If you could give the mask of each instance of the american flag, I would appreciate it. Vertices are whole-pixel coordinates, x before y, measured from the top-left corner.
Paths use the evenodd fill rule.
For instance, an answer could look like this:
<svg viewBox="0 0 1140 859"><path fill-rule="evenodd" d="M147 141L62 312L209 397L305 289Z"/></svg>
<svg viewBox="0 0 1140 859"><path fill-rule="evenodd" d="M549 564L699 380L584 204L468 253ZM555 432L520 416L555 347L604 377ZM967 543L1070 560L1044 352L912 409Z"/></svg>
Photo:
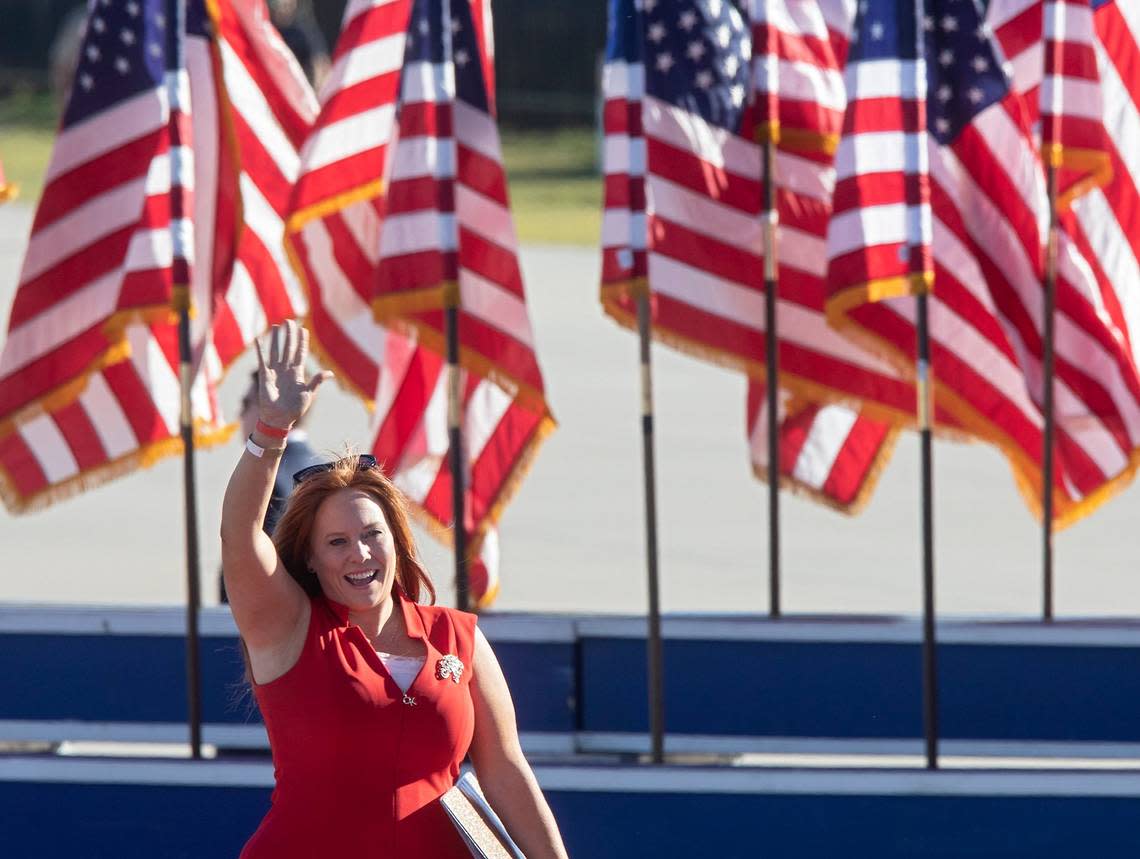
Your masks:
<svg viewBox="0 0 1140 859"><path fill-rule="evenodd" d="M1075 202L1073 209L1074 217L1065 228L1090 266L1103 314L1109 318L1114 334L1132 356L1134 364L1140 364L1140 239L1140 86L1140 9L1133 3L1095 1L1095 30L1093 44L1098 60L1104 110L1103 123L1107 130L1107 150L1112 168L1111 180L1102 188L1095 188Z"/></svg>
<svg viewBox="0 0 1140 859"><path fill-rule="evenodd" d="M942 426L991 441L1005 453L1030 507L1040 508L1042 263L1049 208L1036 141L1023 95L1010 85L991 21L983 21L973 3L933 0L925 5L926 54L928 62L930 159L935 289L931 302L931 331L937 420ZM1134 364L1111 327L1088 263L1071 240L1061 245L1057 326L1057 441L1056 525L1065 525L1090 511L1134 472L1139 390ZM914 360L914 307L911 298L856 306L845 314L860 338L906 365ZM888 4L869 2L864 37L878 23L889 29Z"/></svg>
<svg viewBox="0 0 1140 859"><path fill-rule="evenodd" d="M844 75L848 100L836 161L836 180L828 229L829 287L828 314L841 327L846 307L884 298L929 291L932 279L929 157L926 131L927 59L916 4L911 0L867 0L859 5Z"/></svg>
<svg viewBox="0 0 1140 859"><path fill-rule="evenodd" d="M779 475L782 487L847 514L856 515L867 503L892 454L899 430L893 425L841 404L808 401L781 391ZM753 470L757 478L770 480L767 439L766 388L762 382L750 382L748 394L748 429Z"/></svg>
<svg viewBox="0 0 1140 859"><path fill-rule="evenodd" d="M750 9L754 58L754 86L757 102L765 106L764 114L775 116L780 147L829 161L836 151L841 133L846 103L846 90L842 74L848 50L852 0L751 0Z"/></svg>
<svg viewBox="0 0 1140 859"><path fill-rule="evenodd" d="M732 105L731 86L748 86L750 53L744 20L730 4L699 5L643 4L651 31L633 0L612 1L604 78L605 208L603 219L602 302L607 313L625 326L634 325L636 291L650 284L654 337L686 352L745 370L749 375L748 434L755 473L767 476L763 383L763 265L760 217L762 162L746 112L734 107L735 120L721 110L722 127L713 120L714 105ZM847 43L830 28L844 25L840 3L773 2L765 4L765 42L779 51L780 91L793 93L794 106L779 104L782 145L802 151L778 153L779 204L781 383L795 391L796 413L782 418L781 450L808 453L801 467L785 456L780 468L785 484L846 510L871 484L863 481L884 466L893 436L886 425L837 403L824 410L819 401L854 399L877 390L901 400L907 392L895 369L831 332L823 317L823 239L829 207L831 169L819 152L827 134L809 126L821 115L838 131L834 112L813 109L811 92L830 93L831 102L844 97L833 46ZM688 65L670 81L656 78L658 92L645 93L646 62L674 69L676 55ZM702 86L731 56L735 83L721 84L720 101L713 103ZM847 386L840 394L820 382L822 367ZM646 195L647 161L653 194Z"/></svg>
<svg viewBox="0 0 1140 859"><path fill-rule="evenodd" d="M458 304L461 363L465 369L463 424L467 478L466 512L472 559L483 557L472 572L472 592L481 607L490 603L498 589L495 525L542 439L553 428L536 359L488 82L490 18L485 4L474 10L469 0L398 1L349 4L317 125L304 150L302 175L295 191L288 239L311 292L310 324L318 350L355 390L376 406L374 451L428 526L446 541L452 518L446 432L446 370L442 363L444 306Z"/></svg>
<svg viewBox="0 0 1140 859"><path fill-rule="evenodd" d="M316 107L306 84L270 25L263 4L187 4L185 71L173 69L174 3L102 0L91 5L74 84L48 169L44 193L37 210L0 361L0 489L10 510L31 510L181 450L177 336L171 312L176 255L189 262L196 366L191 397L197 441L204 444L226 436L213 392L226 367L266 325L297 312L301 296L285 264L280 239L284 201L295 170L296 144ZM178 230L180 255L172 238L171 145L182 141L175 160L185 166L186 219ZM230 98L219 99L223 75Z"/></svg>
<svg viewBox="0 0 1140 859"><path fill-rule="evenodd" d="M1043 160L1058 167L1059 208L1065 210L1072 200L1111 178L1112 166L1106 151L1110 145L1103 122L1104 108L1098 64L1095 28L1091 0L993 0L986 17L1006 57L1014 88L1022 95L1027 116L1042 147Z"/></svg>

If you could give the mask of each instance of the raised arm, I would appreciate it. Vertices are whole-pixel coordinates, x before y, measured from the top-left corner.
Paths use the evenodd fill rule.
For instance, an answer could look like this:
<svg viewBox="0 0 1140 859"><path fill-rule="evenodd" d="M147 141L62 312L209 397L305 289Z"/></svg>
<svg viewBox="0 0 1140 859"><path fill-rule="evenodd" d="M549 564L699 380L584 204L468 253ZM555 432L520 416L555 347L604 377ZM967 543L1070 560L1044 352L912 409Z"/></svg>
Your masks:
<svg viewBox="0 0 1140 859"><path fill-rule="evenodd" d="M519 743L514 707L505 679L493 651L480 630L476 627L474 670L471 687L475 716L475 725L470 756L486 798L526 857L530 859L568 859L556 822Z"/></svg>
<svg viewBox="0 0 1140 859"><path fill-rule="evenodd" d="M256 678L260 683L270 679L260 667L275 663L274 655L290 642L302 621L307 619L307 600L299 585L288 575L278 557L274 546L262 527L285 441L257 428L250 437L254 446L264 449L260 456L245 448L226 488L221 517L222 561L226 590L237 626L249 650ZM308 332L291 319L273 328L269 338L268 355L263 354L260 342L255 341L258 360L258 424L287 431L311 406L316 389L332 373L320 372L307 381L304 376L308 344Z"/></svg>

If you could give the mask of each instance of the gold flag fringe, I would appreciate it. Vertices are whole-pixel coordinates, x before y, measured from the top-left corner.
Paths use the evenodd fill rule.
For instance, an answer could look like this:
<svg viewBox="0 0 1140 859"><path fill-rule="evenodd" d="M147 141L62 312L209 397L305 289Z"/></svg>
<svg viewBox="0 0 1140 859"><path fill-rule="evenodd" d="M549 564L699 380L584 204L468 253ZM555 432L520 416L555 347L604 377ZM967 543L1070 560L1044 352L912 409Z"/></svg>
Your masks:
<svg viewBox="0 0 1140 859"><path fill-rule="evenodd" d="M542 418L512 466L483 519L472 533L468 547L469 559L477 558L487 531L497 525L505 509L513 499L531 468L539 450L557 426L553 418L547 413ZM411 514L435 539L445 546L454 547L454 529L442 523L432 514L416 502L405 496ZM498 593L499 588L497 583L492 589L477 600L476 608L481 609L491 606Z"/></svg>
<svg viewBox="0 0 1140 859"><path fill-rule="evenodd" d="M960 443L986 442L994 445L1005 457L1011 469L1016 486L1031 514L1039 520L1042 514L1041 491L1042 480L1041 469L1028 457L1017 443L938 379L936 373L933 380L937 406L953 416L961 426L936 425L932 431L939 438ZM897 430L917 428L915 414L891 408L783 371L778 384L794 394L819 403L844 405L870 418L889 423ZM1059 532L1089 515L1128 486L1140 468L1140 448L1130 452L1128 465L1096 490L1078 502L1055 490L1054 527ZM757 381L766 381L766 368L762 362L749 360L714 349L654 324L652 328L653 338L682 352L717 365L742 371ZM907 379L914 380L915 369L912 360L893 344L864 328L843 312L832 322L841 333L870 353L890 363ZM624 327L636 330L636 317L618 303L621 299L644 287L635 280L628 283L608 284L601 289L604 312Z"/></svg>
<svg viewBox="0 0 1140 859"><path fill-rule="evenodd" d="M780 474L780 487L795 495L806 498L838 512L853 517L861 513L869 502L880 479L893 455L900 431L897 427L892 427L888 431L877 451L873 462L851 502L845 504L817 489L808 485L789 475ZM753 463L754 477L767 483L770 475L767 467Z"/></svg>
<svg viewBox="0 0 1140 859"><path fill-rule="evenodd" d="M0 465L0 497L11 514L20 515L44 509L58 502L106 484L137 470L149 468L163 459L183 452L182 437L176 436L151 443L102 465L79 473L68 479L27 497L21 496L7 471ZM207 448L228 442L236 428L236 424L217 426L199 418L195 421L194 440L196 448Z"/></svg>
<svg viewBox="0 0 1140 859"><path fill-rule="evenodd" d="M1065 213L1076 199L1099 187L1105 187L1113 178L1113 168L1109 154L1100 150L1074 147L1067 147L1062 144L1050 144L1044 148L1042 155L1046 163L1058 169L1063 168L1082 172L1086 174L1055 200L1057 213Z"/></svg>
<svg viewBox="0 0 1140 859"><path fill-rule="evenodd" d="M1032 515L1040 521L1043 510L1041 498L1043 479L1041 469L1008 434L979 412L962 397L939 380L936 371L933 376L936 405L951 414L964 429L965 437L988 442L999 449L1010 465L1017 488ZM1140 465L1140 449L1133 449L1129 454L1129 462L1122 470L1083 499L1076 501L1054 487L1054 530L1061 531L1090 514L1117 494L1133 480ZM889 361L913 379L915 369L910 359L893 344L844 315L840 321L842 332L856 343ZM937 435L961 436L963 431L952 428L935 428ZM909 416L908 425L914 427L914 416Z"/></svg>
<svg viewBox="0 0 1140 859"><path fill-rule="evenodd" d="M0 420L0 439L17 430L19 426L44 414L59 410L73 403L87 387L92 375L114 365L124 362L131 357L131 349L125 333L128 326L135 323L149 324L170 322L177 319L166 304L117 312L102 324L103 334L108 341L107 347L73 377L54 388L35 400Z"/></svg>
<svg viewBox="0 0 1140 859"><path fill-rule="evenodd" d="M317 202L291 215L286 223L286 235L300 232L308 222L336 213L353 204L370 200L383 195L385 187L384 180L375 180L363 185Z"/></svg>

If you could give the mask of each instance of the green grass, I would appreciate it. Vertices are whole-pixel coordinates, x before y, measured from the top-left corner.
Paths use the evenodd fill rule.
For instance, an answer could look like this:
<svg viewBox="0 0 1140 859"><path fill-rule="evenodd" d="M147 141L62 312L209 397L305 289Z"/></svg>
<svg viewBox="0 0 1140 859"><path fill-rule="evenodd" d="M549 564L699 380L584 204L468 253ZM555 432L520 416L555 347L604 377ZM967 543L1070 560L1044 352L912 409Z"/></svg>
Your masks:
<svg viewBox="0 0 1140 859"><path fill-rule="evenodd" d="M596 166L597 139L592 129L553 130L548 132L503 130L503 155L509 178L511 200L520 242L595 245L599 240L601 224L602 181ZM8 179L20 186L20 200L30 204L36 201L42 189L42 178L48 162L56 123L55 106L49 97L18 91L0 100L0 159Z"/></svg>
<svg viewBox="0 0 1140 859"><path fill-rule="evenodd" d="M0 158L7 180L19 186L19 200L31 204L37 200L42 189L43 176L47 166L54 133L21 125L14 127L0 125Z"/></svg>
<svg viewBox="0 0 1140 859"><path fill-rule="evenodd" d="M524 242L547 242L593 245L599 241L601 225L602 181L595 164L597 145L595 134L590 128L545 132L503 131L504 160L509 179L512 207L520 240Z"/></svg>
<svg viewBox="0 0 1140 859"><path fill-rule="evenodd" d="M56 107L51 97L29 89L19 88L0 98L0 158L7 180L20 186L20 200L33 203L41 193L43 175L47 166L56 124Z"/></svg>

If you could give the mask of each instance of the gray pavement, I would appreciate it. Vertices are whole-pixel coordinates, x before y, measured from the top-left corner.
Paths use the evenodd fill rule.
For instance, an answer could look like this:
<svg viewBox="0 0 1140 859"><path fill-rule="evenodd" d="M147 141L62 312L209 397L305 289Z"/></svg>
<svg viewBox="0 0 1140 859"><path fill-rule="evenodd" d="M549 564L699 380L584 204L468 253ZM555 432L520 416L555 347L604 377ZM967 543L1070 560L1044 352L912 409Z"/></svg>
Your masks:
<svg viewBox="0 0 1140 859"><path fill-rule="evenodd" d="M523 262L538 346L550 401L560 423L501 523L502 589L498 609L642 612L646 603L636 339L604 317L596 299L599 255L590 247L524 247ZM663 607L671 611L767 611L766 489L750 475L745 437L744 381L732 373L660 348L654 350L658 438L660 534ZM0 511L0 601L178 603L185 598L180 460L170 460L39 512L17 518ZM917 613L920 608L920 555L917 436L905 436L865 513L852 520L791 495L784 494L784 609L789 612ZM1040 612L1039 529L1020 501L1005 463L990 447L938 442L935 447L937 601L940 613L1034 615ZM1058 535L1056 603L1059 616L1140 614L1139 489L1132 487L1089 519ZM205 601L214 602L220 503L226 479L240 451L237 442L199 454L200 517ZM357 401L330 385L321 391L311 428L317 446L330 449L366 444L367 415ZM24 205L0 205L0 323L5 326L32 212ZM450 578L450 556L429 537L421 536L423 554L441 586ZM242 363L223 387L223 402L236 407L248 363Z"/></svg>

